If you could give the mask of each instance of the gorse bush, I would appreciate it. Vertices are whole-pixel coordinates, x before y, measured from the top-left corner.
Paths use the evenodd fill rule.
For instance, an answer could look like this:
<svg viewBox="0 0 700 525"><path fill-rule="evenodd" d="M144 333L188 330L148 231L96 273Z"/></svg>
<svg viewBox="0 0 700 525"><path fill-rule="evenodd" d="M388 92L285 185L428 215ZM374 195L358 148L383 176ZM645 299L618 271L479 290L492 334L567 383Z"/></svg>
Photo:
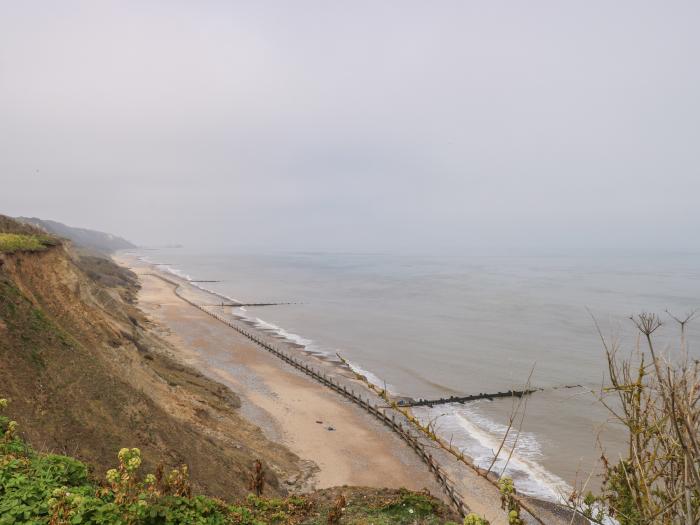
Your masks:
<svg viewBox="0 0 700 525"><path fill-rule="evenodd" d="M192 494L188 469L184 465L166 473L159 467L156 472L143 475L141 471L142 456L139 448L122 448L117 455L118 465L108 471L101 482L91 479L87 467L78 460L65 456L35 452L19 438L17 423L1 413L8 403L0 398L0 525L30 524L43 525L101 524L108 525L243 525L288 524L324 525L333 519L338 523L372 523L376 525L403 524L443 525L445 521L438 516L442 510L437 501L426 495L403 491L369 500L364 495L341 505L339 496L334 503L315 503L308 497L266 498L251 494L239 504L230 504L218 499Z"/></svg>

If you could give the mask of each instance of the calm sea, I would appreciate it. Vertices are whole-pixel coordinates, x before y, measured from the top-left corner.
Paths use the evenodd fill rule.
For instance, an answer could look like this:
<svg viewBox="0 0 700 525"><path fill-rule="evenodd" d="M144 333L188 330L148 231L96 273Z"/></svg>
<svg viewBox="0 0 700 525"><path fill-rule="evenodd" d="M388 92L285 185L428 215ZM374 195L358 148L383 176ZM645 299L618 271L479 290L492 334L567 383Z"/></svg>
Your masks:
<svg viewBox="0 0 700 525"><path fill-rule="evenodd" d="M222 281L201 285L242 302L294 302L286 306L249 307L240 312L265 329L273 330L313 351L333 355L338 352L374 381L401 395L429 398L522 388L533 368L532 384L545 390L529 397L525 419L507 468L523 492L555 500L579 479L585 479L595 466L603 445L609 455L616 456L622 434L594 396L604 380L603 350L589 311L598 319L606 335L616 335L631 348L635 344L630 315L643 311L682 313L700 306L700 255L652 257L429 257L326 253L236 254L190 253L185 248L142 251L148 261L168 263L167 267L191 278ZM513 402L508 399L418 410L419 417L434 420L439 431L481 464L488 464L504 433ZM690 327L691 349L700 347L700 325ZM677 329L669 321L659 337L672 342Z"/></svg>

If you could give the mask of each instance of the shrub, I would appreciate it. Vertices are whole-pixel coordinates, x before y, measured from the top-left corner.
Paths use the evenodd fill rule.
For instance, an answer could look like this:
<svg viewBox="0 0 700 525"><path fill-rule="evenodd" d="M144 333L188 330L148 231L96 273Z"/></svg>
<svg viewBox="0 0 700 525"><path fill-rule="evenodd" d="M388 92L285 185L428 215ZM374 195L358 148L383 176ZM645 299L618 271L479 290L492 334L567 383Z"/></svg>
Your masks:
<svg viewBox="0 0 700 525"><path fill-rule="evenodd" d="M0 252L4 252L11 253L19 251L40 251L46 249L46 247L57 244L56 239L46 235L21 234L15 233L0 233Z"/></svg>
<svg viewBox="0 0 700 525"><path fill-rule="evenodd" d="M490 525L490 522L484 518L481 517L473 513L471 513L464 518L463 525Z"/></svg>
<svg viewBox="0 0 700 525"><path fill-rule="evenodd" d="M402 490L388 499L381 498L379 504L361 498L345 507L345 500L340 498L323 508L316 507L307 497L293 496L283 499L265 498L250 494L246 500L234 506L217 499L191 494L187 466L181 466L164 476L162 466L153 474L141 475L141 451L137 448L122 448L118 454L118 465L107 472L105 481L100 483L90 479L87 467L78 460L65 456L37 453L23 443L17 435L17 424L1 414L8 402L0 398L0 525L20 524L45 525L89 524L112 525L174 525L178 524L211 525L322 524L336 508L338 522L343 522L347 511L352 513L352 522L367 522L366 518L376 525L440 524L438 504L429 496Z"/></svg>
<svg viewBox="0 0 700 525"><path fill-rule="evenodd" d="M508 512L508 521L509 525L522 525L523 521L520 517L520 505L516 497L516 490L512 479L506 476L499 478L498 485L501 495L501 507Z"/></svg>
<svg viewBox="0 0 700 525"><path fill-rule="evenodd" d="M605 338L596 323L606 354L610 385L602 392L615 398L612 403L603 397L603 402L615 420L627 429L627 453L613 462L602 456L604 475L602 493L597 497L577 491L569 498L573 506L591 520L600 523L606 515L614 519L621 525L668 523L697 523L700 519L700 445L698 439L700 432L700 363L689 356L686 340L686 326L696 314L691 313L681 320L669 313L671 320L677 323L680 333L680 341L674 359L670 353L661 354L656 347L655 333L663 324L661 318L654 314L643 313L632 318L639 334L635 350L626 356L621 356L619 343Z"/></svg>

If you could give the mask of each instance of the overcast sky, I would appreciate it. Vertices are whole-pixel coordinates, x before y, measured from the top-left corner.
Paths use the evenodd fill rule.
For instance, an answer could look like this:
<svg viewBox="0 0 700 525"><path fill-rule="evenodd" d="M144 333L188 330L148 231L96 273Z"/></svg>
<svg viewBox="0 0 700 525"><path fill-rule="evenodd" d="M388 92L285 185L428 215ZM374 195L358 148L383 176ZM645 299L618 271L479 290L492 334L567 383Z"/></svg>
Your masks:
<svg viewBox="0 0 700 525"><path fill-rule="evenodd" d="M576 253L590 251L645 251L649 243L663 251L698 251L700 209L700 2L663 1L357 1L59 1L0 1L0 214L37 216L113 232L140 243L178 242L204 248L457 253Z"/></svg>

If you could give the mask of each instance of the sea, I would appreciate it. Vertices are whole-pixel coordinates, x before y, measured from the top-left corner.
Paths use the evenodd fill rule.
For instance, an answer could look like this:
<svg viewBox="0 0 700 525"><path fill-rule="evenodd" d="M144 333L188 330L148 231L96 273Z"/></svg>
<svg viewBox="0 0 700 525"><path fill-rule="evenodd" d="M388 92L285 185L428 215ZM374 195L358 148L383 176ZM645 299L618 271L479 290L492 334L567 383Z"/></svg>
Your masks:
<svg viewBox="0 0 700 525"><path fill-rule="evenodd" d="M522 389L527 383L538 390L516 407L510 398L441 405L414 409L418 417L433 424L440 435L484 467L489 467L508 430L508 438L492 470L512 476L520 492L552 501L565 500L573 486L597 489L601 453L614 460L623 449L624 431L601 401L601 390L606 384L606 362L601 336L620 345L622 355L635 350L638 341L631 316L645 311L659 314L665 323L657 333L659 348L672 354L677 353L679 328L666 312L680 316L700 307L700 255L538 257L428 256L350 253L203 253L178 247L139 251L145 261L161 264L161 268L194 281L218 281L194 284L244 303L289 303L273 306L231 308L257 326L333 360L338 353L372 381L397 395L428 399ZM700 319L687 327L690 352L700 347Z"/></svg>

